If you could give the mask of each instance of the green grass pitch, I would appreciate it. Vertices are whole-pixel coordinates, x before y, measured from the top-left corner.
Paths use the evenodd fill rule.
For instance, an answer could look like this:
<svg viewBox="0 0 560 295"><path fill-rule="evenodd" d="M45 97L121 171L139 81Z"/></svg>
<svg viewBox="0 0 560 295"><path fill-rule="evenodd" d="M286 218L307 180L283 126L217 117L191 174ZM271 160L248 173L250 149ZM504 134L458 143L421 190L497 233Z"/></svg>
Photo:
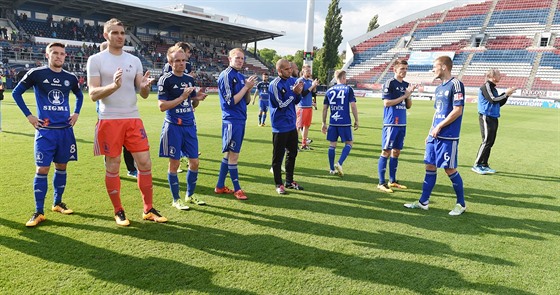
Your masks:
<svg viewBox="0 0 560 295"><path fill-rule="evenodd" d="M86 95L83 109L75 129L80 160L68 164L68 180L64 201L77 213L67 216L51 212L53 168L50 173L45 222L32 229L23 226L34 210L32 182L35 170L33 152L34 131L13 101L8 92L2 104L2 130L0 137L0 294L106 294L110 293L141 294L168 293L187 294L558 294L560 270L560 110L504 106L497 139L489 162L498 174L482 176L469 171L481 141L475 104L468 104L465 109L459 149L459 169L465 184L467 212L455 218L447 214L456 200L449 179L440 168L429 211L405 209L402 204L417 199L420 193L424 174L423 158L424 144L433 113L433 102L415 100L409 114L407 136L399 164L398 179L410 188L387 195L376 190L382 108L380 99L358 98L360 128L355 133L355 144L344 166L345 175L343 179L328 174L327 143L320 130L321 110L315 111L311 133L314 150L298 153L295 178L306 190L282 196L276 194L270 169L272 149L270 126L257 127L258 105L250 105L245 138L239 162L240 182L249 197L245 202L213 194L221 157L221 113L217 95L210 95L196 110L201 157L196 194L209 205L181 212L170 206L171 198L167 182L167 159L157 157L163 114L158 110L155 94L139 102L140 112L150 139L153 170L155 207L170 220L166 225L141 221L142 201L134 179L127 177L124 162L121 167L122 199L131 227L118 227L113 220L111 204L105 190L103 158L93 156L92 144L96 120L95 105ZM24 97L35 114L34 95L29 90ZM182 195L186 188L184 172L180 177Z"/></svg>

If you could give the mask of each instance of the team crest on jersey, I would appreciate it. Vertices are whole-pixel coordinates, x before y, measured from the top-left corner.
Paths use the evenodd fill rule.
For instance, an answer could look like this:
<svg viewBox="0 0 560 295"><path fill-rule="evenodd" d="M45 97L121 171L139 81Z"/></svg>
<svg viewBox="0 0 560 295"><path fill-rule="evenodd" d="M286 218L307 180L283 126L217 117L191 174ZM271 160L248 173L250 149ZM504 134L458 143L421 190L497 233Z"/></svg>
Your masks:
<svg viewBox="0 0 560 295"><path fill-rule="evenodd" d="M44 156L41 152L37 152L35 158L36 156L36 161L41 162L42 162L42 161L44 157Z"/></svg>
<svg viewBox="0 0 560 295"><path fill-rule="evenodd" d="M169 152L170 156L174 156L176 152L176 151L175 147L171 146L169 148Z"/></svg>
<svg viewBox="0 0 560 295"><path fill-rule="evenodd" d="M66 87L70 86L70 83L67 79L66 81L65 79L64 84Z"/></svg>
<svg viewBox="0 0 560 295"><path fill-rule="evenodd" d="M444 95L447 96L449 95L449 91L445 91Z"/></svg>
<svg viewBox="0 0 560 295"><path fill-rule="evenodd" d="M439 100L437 100L436 103L435 108L437 113L440 113L442 111L443 107L443 102Z"/></svg>
<svg viewBox="0 0 560 295"><path fill-rule="evenodd" d="M56 89L49 91L48 96L49 102L54 105L60 105L64 103L64 96L63 92L57 89Z"/></svg>

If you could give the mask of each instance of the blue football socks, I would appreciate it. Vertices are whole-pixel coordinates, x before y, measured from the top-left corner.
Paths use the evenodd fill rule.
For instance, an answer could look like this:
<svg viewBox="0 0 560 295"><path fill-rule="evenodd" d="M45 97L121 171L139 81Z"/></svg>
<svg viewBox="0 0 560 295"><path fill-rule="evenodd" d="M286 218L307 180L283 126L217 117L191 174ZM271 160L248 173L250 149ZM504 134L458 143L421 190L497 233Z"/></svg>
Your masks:
<svg viewBox="0 0 560 295"><path fill-rule="evenodd" d="M36 208L36 212L42 214L44 214L44 204L46 193L48 188L47 179L47 174L41 174L37 173L35 176L33 185L35 200Z"/></svg>
<svg viewBox="0 0 560 295"><path fill-rule="evenodd" d="M385 175L387 163L388 158L386 158L382 156L380 156L378 162L378 170L379 184L387 183L386 182Z"/></svg>
<svg viewBox="0 0 560 295"><path fill-rule="evenodd" d="M178 200L180 199L179 192L179 184L178 177L176 173L172 173L168 172L168 181L171 193L174 200Z"/></svg>
<svg viewBox="0 0 560 295"><path fill-rule="evenodd" d="M67 180L67 175L66 170L55 170L54 176L53 179L54 195L53 204L56 205L62 202L62 198L65 188Z"/></svg>

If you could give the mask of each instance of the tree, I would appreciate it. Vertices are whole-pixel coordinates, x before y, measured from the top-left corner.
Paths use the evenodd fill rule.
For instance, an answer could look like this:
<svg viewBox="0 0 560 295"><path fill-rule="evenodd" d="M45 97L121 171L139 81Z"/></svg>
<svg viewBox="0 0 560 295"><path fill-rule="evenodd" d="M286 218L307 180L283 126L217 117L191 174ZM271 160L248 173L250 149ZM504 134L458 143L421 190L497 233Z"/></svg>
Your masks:
<svg viewBox="0 0 560 295"><path fill-rule="evenodd" d="M322 62L324 55L324 49L322 48L315 50L314 59L312 70L312 74L314 78L315 77L319 78L319 72L321 71L322 67ZM319 79L321 83L325 84L324 83L321 79Z"/></svg>
<svg viewBox="0 0 560 295"><path fill-rule="evenodd" d="M263 49L258 50L258 53L261 58L267 62L273 65L275 65L276 61L280 59L281 57L277 54L276 50L267 48L263 48Z"/></svg>
<svg viewBox="0 0 560 295"><path fill-rule="evenodd" d="M373 16L368 25L367 32L369 32L378 28L379 27L378 20L378 16L377 14Z"/></svg>
<svg viewBox="0 0 560 295"><path fill-rule="evenodd" d="M324 30L323 51L321 58L318 62L320 65L318 71L318 78L323 83L328 83L336 66L339 64L338 48L342 41L342 31L341 27L342 23L342 17L339 5L340 0L332 0L328 10Z"/></svg>
<svg viewBox="0 0 560 295"><path fill-rule="evenodd" d="M300 70L301 69L303 64L303 50L299 50L293 55L286 55L284 58L291 62L297 63L296 64Z"/></svg>

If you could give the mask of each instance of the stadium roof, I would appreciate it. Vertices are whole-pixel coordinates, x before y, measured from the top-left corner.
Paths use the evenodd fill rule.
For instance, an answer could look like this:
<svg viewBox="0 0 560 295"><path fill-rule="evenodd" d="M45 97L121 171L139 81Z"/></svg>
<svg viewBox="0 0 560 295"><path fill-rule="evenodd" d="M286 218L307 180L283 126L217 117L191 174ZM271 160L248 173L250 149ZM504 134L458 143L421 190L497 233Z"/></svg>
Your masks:
<svg viewBox="0 0 560 295"><path fill-rule="evenodd" d="M245 43L249 43L284 36L286 32L275 32L233 23L216 20L200 16L187 15L181 12L146 6L141 6L117 0L0 0L0 7L14 10L18 9L31 10L66 16L79 16L86 19L105 20L115 17L121 20L128 26L142 26L153 25L162 30L167 30L171 27L178 27L184 32L191 35L199 35Z"/></svg>

